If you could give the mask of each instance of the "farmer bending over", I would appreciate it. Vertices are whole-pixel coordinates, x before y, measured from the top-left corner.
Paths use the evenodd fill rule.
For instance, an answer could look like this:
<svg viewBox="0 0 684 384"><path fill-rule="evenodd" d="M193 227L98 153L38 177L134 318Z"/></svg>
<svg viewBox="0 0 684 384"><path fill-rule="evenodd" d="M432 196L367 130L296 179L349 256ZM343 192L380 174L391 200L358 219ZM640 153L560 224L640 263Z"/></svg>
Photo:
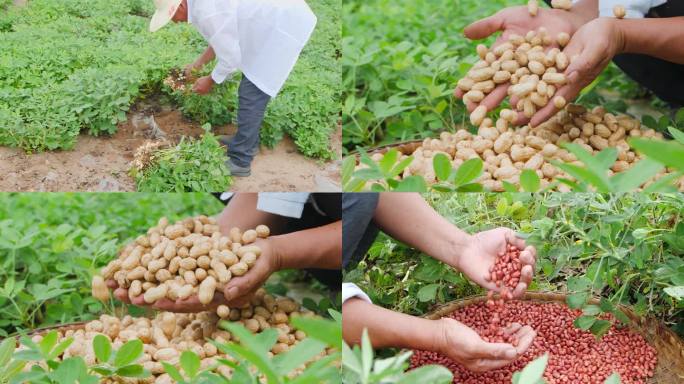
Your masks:
<svg viewBox="0 0 684 384"><path fill-rule="evenodd" d="M351 263L357 263L364 257L380 230L393 237L457 269L474 282L487 289L499 291L496 285L486 278L499 253L504 250L507 244L512 244L523 250L519 255L523 265L520 281L513 293L514 298L522 296L532 279L536 250L517 237L511 229L498 228L470 235L460 230L441 216L417 193L393 193L362 193L344 194L342 202L343 226L343 269ZM483 340L473 329L454 319L429 320L392 311L373 304L368 296L353 283L343 283L342 291L343 309L343 337L348 344L359 344L365 327L374 348L392 347L434 351L449 357L471 371L489 371L508 365L524 354L532 343L536 334L533 328L514 323L504 331L515 335L520 343L516 346L505 343L490 343Z"/></svg>
<svg viewBox="0 0 684 384"><path fill-rule="evenodd" d="M210 76L201 77L194 82L193 91L202 95L210 93L214 85L222 83L234 72L241 71L243 75L238 91L239 107L237 116L238 132L233 138L225 141L228 146L228 158L226 165L234 176L250 176L251 163L258 150L260 129L268 102L278 94L294 66L300 53L314 30L316 18L304 0L154 0L157 11L151 20L150 31L155 32L172 20L176 22L188 22L194 25L210 45L196 61L185 68L185 73L188 78L192 71L200 69L216 57L217 63Z"/></svg>
<svg viewBox="0 0 684 384"><path fill-rule="evenodd" d="M500 43L511 34L523 35L544 26L553 38L563 31L571 36L570 42L563 50L569 58L577 55L565 71L568 82L555 93L569 101L575 99L583 88L590 84L608 64L612 61L629 76L667 103L675 110L684 106L684 93L681 88L684 83L684 0L574 0L571 10L540 8L536 16L530 16L527 7L514 7L503 9L494 15L467 26L464 31L466 37L475 40L483 39L499 31L503 33L496 43ZM517 124L524 124L529 121L532 126L537 126L552 117L558 110L550 102L529 120L520 112ZM507 96L507 85L500 85L479 103L492 110ZM627 11L624 19L616 19L612 13L615 5L623 5ZM478 104L468 103L467 107L471 112ZM462 97L464 93L456 89L456 97Z"/></svg>

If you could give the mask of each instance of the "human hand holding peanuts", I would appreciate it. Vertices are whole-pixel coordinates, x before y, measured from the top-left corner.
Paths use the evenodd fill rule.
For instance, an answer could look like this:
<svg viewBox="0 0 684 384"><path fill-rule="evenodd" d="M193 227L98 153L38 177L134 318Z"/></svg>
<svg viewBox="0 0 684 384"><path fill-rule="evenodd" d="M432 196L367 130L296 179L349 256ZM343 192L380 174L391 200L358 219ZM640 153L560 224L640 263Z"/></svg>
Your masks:
<svg viewBox="0 0 684 384"><path fill-rule="evenodd" d="M536 249L532 246L526 246L525 241L517 237L513 230L506 228L498 228L473 234L459 259L456 268L465 274L471 280L486 289L497 292L502 292L505 287L499 287L491 278L491 271L494 267L499 257L505 253L509 244L520 250L519 259L521 266L520 275L515 277L519 280L514 289L510 293L513 298L521 297L532 280L536 255Z"/></svg>
<svg viewBox="0 0 684 384"><path fill-rule="evenodd" d="M172 225L164 218L154 227L123 249L118 259L111 262L102 271L103 278L97 275L93 279L93 293L101 300L108 298L108 293L102 290L103 280L107 278L107 287L115 289L115 298L138 305L147 305L157 309L178 312L196 312L215 309L220 305L244 305L259 287L244 291L244 297L233 297L227 300L222 293L232 279L238 280L252 269L256 269L257 277L249 280L261 285L276 266L270 244L266 239L270 234L268 227L261 225L244 233L235 227L226 235L219 232L219 228L214 219L202 216L180 221Z"/></svg>
<svg viewBox="0 0 684 384"><path fill-rule="evenodd" d="M624 43L615 25L615 18L597 18L583 25L572 37L563 51L568 58L573 58L565 71L567 82L557 90L556 95L562 97L568 101L574 100L580 93L582 89L591 84L611 61L615 55L619 54ZM537 111L530 121L531 126L536 126L544 122L557 113L560 108L556 108L553 104L549 104Z"/></svg>
<svg viewBox="0 0 684 384"><path fill-rule="evenodd" d="M473 40L483 39L499 31L503 31L493 45L492 51L506 43L512 35L526 36L529 31L544 28L546 32L546 38L554 40L546 41L548 48L557 47L556 37L562 34L570 36L583 24L583 17L563 10L551 9L539 9L535 16L531 15L527 7L508 7L489 17L473 23L465 28L464 33L467 38ZM503 101L511 84L505 81L499 83L495 82L495 88L479 101L463 99L469 112L471 112L480 105L485 106L487 111L491 111ZM454 94L457 98L462 99L467 92L457 87ZM483 53L486 47L481 44L478 48L478 53ZM481 56L482 60L495 61L495 58L486 58L486 54ZM524 116L520 115L521 121Z"/></svg>
<svg viewBox="0 0 684 384"><path fill-rule="evenodd" d="M505 335L516 338L518 342L516 346L506 343L495 343L487 342L480 337L476 331L460 322L450 318L439 319L443 337L438 348L441 353L449 357L471 371L476 372L483 372L497 369L509 365L526 352L534 340L536 333L530 326L523 326L517 323L512 324L503 330Z"/></svg>

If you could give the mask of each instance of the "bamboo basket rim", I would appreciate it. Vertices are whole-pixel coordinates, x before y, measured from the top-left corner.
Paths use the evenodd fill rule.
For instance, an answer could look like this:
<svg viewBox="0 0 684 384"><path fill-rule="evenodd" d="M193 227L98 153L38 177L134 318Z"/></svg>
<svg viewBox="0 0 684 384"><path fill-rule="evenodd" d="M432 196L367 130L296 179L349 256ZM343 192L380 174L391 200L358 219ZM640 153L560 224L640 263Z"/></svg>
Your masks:
<svg viewBox="0 0 684 384"><path fill-rule="evenodd" d="M676 333L665 326L655 318L638 316L629 306L619 304L618 307L630 318L631 323L627 325L630 329L643 337L657 352L658 360L654 374L649 383L654 384L679 384L684 383L684 341ZM421 317L433 320L444 317L463 307L481 302L487 299L485 294L477 294L452 301L438 306ZM564 305L567 294L563 293L542 291L527 291L520 300L541 303L559 303ZM593 297L589 299L589 304L599 304L599 298Z"/></svg>

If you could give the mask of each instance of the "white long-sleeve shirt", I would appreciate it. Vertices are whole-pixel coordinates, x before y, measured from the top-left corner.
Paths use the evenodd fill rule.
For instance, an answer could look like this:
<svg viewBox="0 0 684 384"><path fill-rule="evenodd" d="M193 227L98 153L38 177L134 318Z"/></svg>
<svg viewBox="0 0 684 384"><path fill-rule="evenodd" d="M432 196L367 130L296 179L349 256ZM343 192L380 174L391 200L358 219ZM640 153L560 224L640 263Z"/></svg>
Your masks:
<svg viewBox="0 0 684 384"><path fill-rule="evenodd" d="M188 0L188 22L194 25L216 53L217 63L210 77L217 83L221 83L238 69L262 91L272 97L277 95L294 67L303 48L313 32L317 19L304 0Z"/></svg>
<svg viewBox="0 0 684 384"><path fill-rule="evenodd" d="M626 13L625 18L643 18L648 13L649 9L659 6L667 2L667 0L599 0L599 17L614 17L613 10L614 6L619 5L625 6Z"/></svg>

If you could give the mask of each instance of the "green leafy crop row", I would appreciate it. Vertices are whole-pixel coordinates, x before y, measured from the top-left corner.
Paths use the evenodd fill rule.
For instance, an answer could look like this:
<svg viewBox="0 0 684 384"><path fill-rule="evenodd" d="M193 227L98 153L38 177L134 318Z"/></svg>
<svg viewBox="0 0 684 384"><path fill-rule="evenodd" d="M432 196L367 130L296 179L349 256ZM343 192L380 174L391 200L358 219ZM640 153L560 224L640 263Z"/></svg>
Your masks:
<svg viewBox="0 0 684 384"><path fill-rule="evenodd" d="M171 25L153 34L146 31L153 8L152 2L144 0L34 0L26 7L9 9L0 13L0 87L0 145L18 147L30 152L72 148L79 133L84 130L94 135L115 133L118 122L125 120L128 109L138 98L160 91L162 82L170 70L190 63L207 46L200 35L188 25ZM332 156L329 140L339 118L339 87L338 48L341 4L339 0L318 0L309 2L320 20L313 37L281 94L273 102L268 112L262 133L264 144L273 145L286 133L293 136L302 153L309 156L327 158ZM237 100L236 85L239 77L217 88L216 93L205 98L190 94L175 95L174 100L185 114L201 123L224 124L234 119Z"/></svg>

